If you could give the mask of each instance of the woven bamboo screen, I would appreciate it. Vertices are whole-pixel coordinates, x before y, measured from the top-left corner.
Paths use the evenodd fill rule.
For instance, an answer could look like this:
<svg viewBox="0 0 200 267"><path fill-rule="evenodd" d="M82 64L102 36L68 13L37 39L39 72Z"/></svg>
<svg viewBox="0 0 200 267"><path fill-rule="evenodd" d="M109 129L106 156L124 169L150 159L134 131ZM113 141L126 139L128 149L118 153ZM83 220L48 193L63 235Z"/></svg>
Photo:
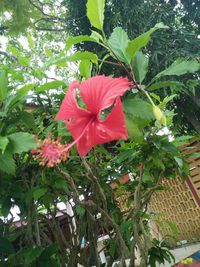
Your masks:
<svg viewBox="0 0 200 267"><path fill-rule="evenodd" d="M184 183L179 179L169 181L169 180L164 181L164 183L168 189L167 191L157 192L153 195L151 200L150 207L151 211L160 213L163 221L170 221L177 225L178 230L178 234L177 241L186 240L189 242L200 240L200 157L195 158L190 158L190 177L188 177ZM188 154L192 152L200 152L200 142L195 141L187 146L189 149L183 151L184 154ZM157 229L162 236L171 235L172 232L169 226L165 225L165 228L161 227L161 229ZM155 227L153 227L155 232Z"/></svg>

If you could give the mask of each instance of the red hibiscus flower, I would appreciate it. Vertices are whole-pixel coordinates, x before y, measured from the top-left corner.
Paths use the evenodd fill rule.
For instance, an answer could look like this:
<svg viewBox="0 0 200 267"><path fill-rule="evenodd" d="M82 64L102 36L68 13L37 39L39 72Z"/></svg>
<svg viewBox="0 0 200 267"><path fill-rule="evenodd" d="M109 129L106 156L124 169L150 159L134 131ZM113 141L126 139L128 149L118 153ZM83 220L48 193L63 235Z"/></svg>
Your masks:
<svg viewBox="0 0 200 267"><path fill-rule="evenodd" d="M96 76L82 82L79 84L76 80L71 84L61 105L59 112L55 119L58 120L63 120L74 139L74 142L69 147L76 144L80 156L86 155L94 146L122 138L125 139L128 137L122 105L120 98L127 90L129 90L132 84L127 78L113 78L102 76ZM78 92L87 109L82 108L78 105L77 98ZM105 119L102 119L102 112L109 108L112 109Z"/></svg>

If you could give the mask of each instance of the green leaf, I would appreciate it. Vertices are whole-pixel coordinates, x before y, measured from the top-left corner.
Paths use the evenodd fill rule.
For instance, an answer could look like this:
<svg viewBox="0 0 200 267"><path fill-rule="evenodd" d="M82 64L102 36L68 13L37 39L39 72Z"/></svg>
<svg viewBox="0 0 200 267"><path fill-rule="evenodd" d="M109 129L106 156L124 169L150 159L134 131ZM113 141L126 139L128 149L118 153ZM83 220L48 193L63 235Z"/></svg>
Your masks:
<svg viewBox="0 0 200 267"><path fill-rule="evenodd" d="M33 191L33 197L36 201L37 200L46 194L47 190L46 188L35 188Z"/></svg>
<svg viewBox="0 0 200 267"><path fill-rule="evenodd" d="M0 101L3 101L6 97L8 89L8 80L7 71L2 69L0 71Z"/></svg>
<svg viewBox="0 0 200 267"><path fill-rule="evenodd" d="M80 75L85 78L87 79L87 78L91 77L92 65L92 63L88 60L84 60L80 62L79 67Z"/></svg>
<svg viewBox="0 0 200 267"><path fill-rule="evenodd" d="M91 52L86 51L82 52L79 51L75 53L72 56L66 57L66 60L69 61L74 61L85 60L89 60L94 63L97 63L98 59L98 56L95 54Z"/></svg>
<svg viewBox="0 0 200 267"><path fill-rule="evenodd" d="M45 47L44 49L46 54L48 57L52 57L53 55L53 53L49 48Z"/></svg>
<svg viewBox="0 0 200 267"><path fill-rule="evenodd" d="M166 87L178 87L185 86L181 83L176 81L161 81L163 82L159 82L152 85L148 87L148 90L152 91L155 90Z"/></svg>
<svg viewBox="0 0 200 267"><path fill-rule="evenodd" d="M13 80L14 79L18 80L22 82L24 82L24 78L22 74L20 73L18 72L20 71L16 71L12 69L8 69L8 73L12 74L11 75L11 79Z"/></svg>
<svg viewBox="0 0 200 267"><path fill-rule="evenodd" d="M143 139L143 135L137 124L137 120L133 117L132 117L127 114L125 114L126 125L128 132L129 138L135 141L136 142L140 143Z"/></svg>
<svg viewBox="0 0 200 267"><path fill-rule="evenodd" d="M8 51L9 52L13 55L17 57L21 56L20 55L20 51L15 47L9 45L7 49Z"/></svg>
<svg viewBox="0 0 200 267"><path fill-rule="evenodd" d="M33 69L31 72L32 75L38 79L41 80L44 78L48 78L46 74L42 71L39 69Z"/></svg>
<svg viewBox="0 0 200 267"><path fill-rule="evenodd" d="M200 158L200 152L193 152L195 153L191 153L190 156L190 157L195 158Z"/></svg>
<svg viewBox="0 0 200 267"><path fill-rule="evenodd" d="M33 135L29 134L30 133L20 132L16 132L18 133L14 133L8 136L10 143L11 143L12 153L20 153L29 151L29 150L37 147L37 144L35 140L34 139Z"/></svg>
<svg viewBox="0 0 200 267"><path fill-rule="evenodd" d="M151 96L159 102L161 102L160 96L154 93L150 93Z"/></svg>
<svg viewBox="0 0 200 267"><path fill-rule="evenodd" d="M127 33L120 27L118 27L114 29L108 41L109 45L111 48L113 52L110 53L114 55L112 56L124 62L129 64L131 59L130 58L126 51L126 49L130 40L129 39Z"/></svg>
<svg viewBox="0 0 200 267"><path fill-rule="evenodd" d="M40 257L40 260L49 260L50 257L56 253L57 253L58 249L57 244L53 244L49 245L49 246L45 248Z"/></svg>
<svg viewBox="0 0 200 267"><path fill-rule="evenodd" d="M23 96L27 95L28 92L35 87L36 87L37 83L32 83L34 84L29 84L24 86L17 90L17 94L21 96Z"/></svg>
<svg viewBox="0 0 200 267"><path fill-rule="evenodd" d="M145 126L147 126L154 117L152 112L151 105L147 102L139 98L135 97L136 98L129 98L125 100L123 104L125 113L126 124L130 138L139 143L143 141L143 133L142 131Z"/></svg>
<svg viewBox="0 0 200 267"><path fill-rule="evenodd" d="M36 260L41 254L43 252L43 248L37 247L33 248L29 248L25 253L24 251L25 256L24 254L25 258L25 263L29 265L30 264Z"/></svg>
<svg viewBox="0 0 200 267"><path fill-rule="evenodd" d="M15 162L13 158L12 153L10 151L6 150L2 156L0 153L0 170L1 170L6 173L14 175L15 173L15 169L16 167Z"/></svg>
<svg viewBox="0 0 200 267"><path fill-rule="evenodd" d="M181 168L183 167L183 160L182 159L178 157L174 157L174 158L177 163L180 169Z"/></svg>
<svg viewBox="0 0 200 267"><path fill-rule="evenodd" d="M172 94L174 95L166 96L163 100L159 105L160 108L163 109L164 109L167 104L176 97L178 96L176 94Z"/></svg>
<svg viewBox="0 0 200 267"><path fill-rule="evenodd" d="M134 66L133 70L134 68L134 72L137 82L138 80L140 84L141 84L144 79L145 79L147 71L148 71L148 58L140 51L136 54L133 65Z"/></svg>
<svg viewBox="0 0 200 267"><path fill-rule="evenodd" d="M99 42L100 39L103 43L103 36L97 32L93 30L91 30L92 33L90 37L95 39L98 44Z"/></svg>
<svg viewBox="0 0 200 267"><path fill-rule="evenodd" d="M179 137L178 138L177 136L173 142L173 144L177 147L181 146L185 144L190 143L191 139L195 137L191 135L184 135Z"/></svg>
<svg viewBox="0 0 200 267"><path fill-rule="evenodd" d="M62 179L57 178L55 181L54 186L55 188L66 192L67 194L70 193L67 182L65 181L67 180L65 180L61 178Z"/></svg>
<svg viewBox="0 0 200 267"><path fill-rule="evenodd" d="M36 129L36 126L33 114L29 112L24 111L23 113L22 111L22 120L26 126L30 129Z"/></svg>
<svg viewBox="0 0 200 267"><path fill-rule="evenodd" d="M96 63L98 62L98 58L96 54L93 53L88 51L84 51L84 52L79 51L70 56L60 56L51 60L44 65L42 69L44 70L53 65L58 65L63 64L67 62L80 61L85 60L89 60L94 63Z"/></svg>
<svg viewBox="0 0 200 267"><path fill-rule="evenodd" d="M159 29L166 29L169 27L165 26L162 22L155 25L155 26L148 31L142 34L136 38L129 42L127 49L127 51L131 59L133 60L136 54L139 50L147 45L150 40L151 36L152 33Z"/></svg>
<svg viewBox="0 0 200 267"><path fill-rule="evenodd" d="M56 80L58 81L54 81L46 83L45 84L40 86L36 88L36 92L39 93L40 93L46 90L55 89L59 88L61 86L66 86L66 84L62 81Z"/></svg>
<svg viewBox="0 0 200 267"><path fill-rule="evenodd" d="M29 59L25 57L21 57L21 55L18 59L18 60L20 64L21 65L27 67L30 65L30 59Z"/></svg>
<svg viewBox="0 0 200 267"><path fill-rule="evenodd" d="M135 151L132 149L125 149L127 150L123 151L115 157L115 162L118 164L120 164L125 161L130 160L130 158L133 158L136 154L137 156L137 152L133 152Z"/></svg>
<svg viewBox="0 0 200 267"><path fill-rule="evenodd" d="M0 237L0 254L4 253L6 254L10 254L14 252L14 248L12 244L8 239L4 237Z"/></svg>
<svg viewBox="0 0 200 267"><path fill-rule="evenodd" d="M179 231L176 224L170 221L165 221L165 223L169 226L173 233L173 234L177 236L179 233Z"/></svg>
<svg viewBox="0 0 200 267"><path fill-rule="evenodd" d="M73 46L71 45L77 45L75 44L81 43L86 41L93 42L97 42L97 40L87 35L81 35L74 37L70 37L67 39L65 48L68 50Z"/></svg>
<svg viewBox="0 0 200 267"><path fill-rule="evenodd" d="M87 3L87 16L90 21L91 25L100 30L103 30L104 14L105 4L105 0L88 0Z"/></svg>
<svg viewBox="0 0 200 267"><path fill-rule="evenodd" d="M109 240L109 251L110 255L114 258L116 252L117 246L116 241L114 239L110 239L112 240Z"/></svg>
<svg viewBox="0 0 200 267"><path fill-rule="evenodd" d="M135 97L133 98L127 98L123 103L124 111L130 115L134 117L137 117L141 119L146 119L144 120L151 121L149 120L153 119L153 114L151 106L149 103L139 98Z"/></svg>
<svg viewBox="0 0 200 267"><path fill-rule="evenodd" d="M200 68L200 64L195 60L190 60L178 59L171 64L168 68L156 75L154 79L153 80L157 79L163 76L174 75L178 76L182 75L186 73L193 73L199 70Z"/></svg>
<svg viewBox="0 0 200 267"><path fill-rule="evenodd" d="M8 138L5 136L0 136L0 150L2 150L2 154L3 154L9 142Z"/></svg>

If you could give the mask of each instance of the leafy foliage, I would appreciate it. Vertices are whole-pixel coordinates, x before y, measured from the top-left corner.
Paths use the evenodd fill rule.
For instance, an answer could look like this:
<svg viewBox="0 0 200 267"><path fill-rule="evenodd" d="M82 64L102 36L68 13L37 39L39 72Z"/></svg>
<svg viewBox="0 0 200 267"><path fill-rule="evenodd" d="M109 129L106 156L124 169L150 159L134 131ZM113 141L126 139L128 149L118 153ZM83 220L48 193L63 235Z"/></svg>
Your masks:
<svg viewBox="0 0 200 267"><path fill-rule="evenodd" d="M182 28L177 25L181 20L172 1L147 1L124 1L82 0L46 1L1 1L2 26L1 30L8 42L7 47L0 54L2 60L0 68L0 214L4 220L0 220L0 265L5 266L42 266L74 266L78 264L85 266L100 265L97 249L98 239L103 234L109 237L105 242L105 249L109 253L110 265L118 259L122 267L126 257L134 261L132 246L137 246L142 254L140 266L153 266L157 263L172 262L173 258L165 241L161 241L150 238L150 228L148 223L152 218L146 209L152 194L157 190L165 190L162 184L163 179L175 179L177 174L184 179L188 174L187 160L183 156L178 147L192 136L178 137L174 142L169 142L169 135L160 136L159 132L163 130L163 125L167 125L171 132L176 137L177 128L173 123L174 112L179 102L192 96L192 87L196 97L199 63L195 58L198 43L195 38L193 51L190 47L191 41L189 37L189 49L183 41ZM42 141L35 142L34 135L43 141L50 132L54 142L70 143L72 139L64 124L54 120L69 83L75 79L80 81L98 74L127 76L132 83L132 88L122 99L129 139L116 141L97 146L84 158L78 157L77 150L73 147L67 160L51 168L39 166L37 158L33 158L31 151L37 147L41 148ZM117 197L126 197L127 192L131 193L127 200L127 211L120 209ZM129 172L132 177L127 183L120 183L120 179ZM18 208L20 221L15 222L12 213L14 208ZM193 29L196 37L196 29L193 23L187 23L186 31ZM27 46L23 46L20 39L15 36L24 32L23 41ZM60 203L64 203L67 210L59 208ZM5 14L5 10L12 15L10 20ZM78 104L83 104L77 91ZM109 114L111 107L101 115ZM65 32L68 27L70 36ZM189 8L185 3L184 10Z"/></svg>

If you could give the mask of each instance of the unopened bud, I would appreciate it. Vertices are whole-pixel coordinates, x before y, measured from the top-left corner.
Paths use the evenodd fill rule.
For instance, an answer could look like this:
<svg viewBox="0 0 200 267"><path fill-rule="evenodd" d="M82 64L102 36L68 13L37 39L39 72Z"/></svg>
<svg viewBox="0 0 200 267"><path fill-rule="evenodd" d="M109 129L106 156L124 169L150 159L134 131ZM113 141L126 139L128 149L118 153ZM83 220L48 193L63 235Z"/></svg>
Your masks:
<svg viewBox="0 0 200 267"><path fill-rule="evenodd" d="M166 126L167 120L166 122L166 117L159 107L154 105L152 108L153 109L153 113L157 121L162 125Z"/></svg>

